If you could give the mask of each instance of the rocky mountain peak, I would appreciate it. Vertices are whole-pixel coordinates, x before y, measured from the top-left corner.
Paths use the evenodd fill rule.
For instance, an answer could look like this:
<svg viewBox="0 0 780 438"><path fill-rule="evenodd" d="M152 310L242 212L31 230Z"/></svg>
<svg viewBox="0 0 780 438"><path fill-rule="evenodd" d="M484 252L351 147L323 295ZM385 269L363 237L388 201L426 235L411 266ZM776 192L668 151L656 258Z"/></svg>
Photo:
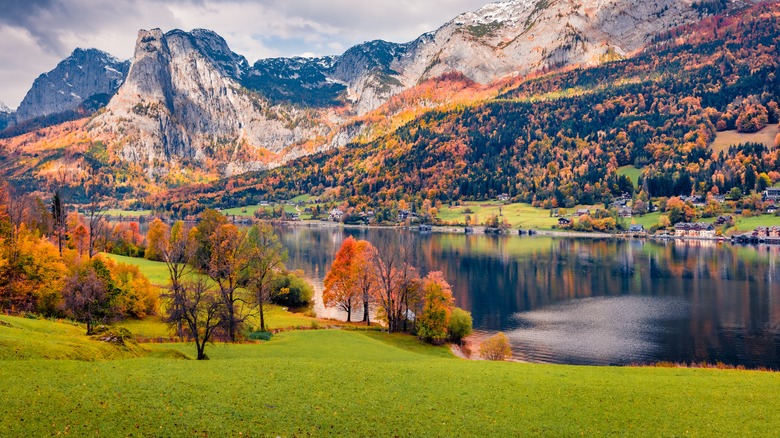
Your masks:
<svg viewBox="0 0 780 438"><path fill-rule="evenodd" d="M139 31L133 61L126 80L104 112L93 120L89 128L93 135L110 143L121 145L119 153L124 159L144 165L152 175L158 171L165 172L154 163L172 163L188 160L204 161L218 156L226 174L253 169L263 164L257 159L262 150L276 152L316 134L317 122L310 119L302 123L299 116L281 108L276 108L262 97L247 90L241 81L250 69L245 58L231 51L224 39L210 31L200 29L190 32L175 30L165 33L158 29Z"/></svg>
<svg viewBox="0 0 780 438"><path fill-rule="evenodd" d="M129 67L129 61L121 61L108 53L95 49L84 49L78 48L68 57L62 61L52 70L39 76L21 103L15 115L15 122L20 123L34 118L71 111L86 103L90 105L92 100L105 104L116 91L123 82Z"/></svg>
<svg viewBox="0 0 780 438"><path fill-rule="evenodd" d="M1 101L0 102L0 114L9 114L13 111Z"/></svg>
<svg viewBox="0 0 780 438"><path fill-rule="evenodd" d="M195 29L189 32L176 29L165 34L166 38L171 39L182 38L188 40L191 45L195 48L226 76L239 80L249 69L249 64L246 58L233 52L229 47L226 41L219 35L211 30L203 29Z"/></svg>

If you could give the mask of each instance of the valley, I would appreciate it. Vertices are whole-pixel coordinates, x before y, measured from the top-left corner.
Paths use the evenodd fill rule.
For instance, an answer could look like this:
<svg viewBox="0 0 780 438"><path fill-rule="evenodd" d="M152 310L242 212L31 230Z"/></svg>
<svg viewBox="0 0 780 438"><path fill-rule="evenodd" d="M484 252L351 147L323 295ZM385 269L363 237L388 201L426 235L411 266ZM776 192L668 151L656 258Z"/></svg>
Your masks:
<svg viewBox="0 0 780 438"><path fill-rule="evenodd" d="M777 399L780 379L780 2L752 0L509 0L483 4L442 18L430 3L311 5L301 2L218 2L152 3L96 3L92 12L75 3L9 4L0 16L0 32L15 55L0 67L1 79L56 58L26 91L14 88L0 105L0 380L6 384L0 411L0 436L78 435L137 436L774 436L780 425Z"/></svg>

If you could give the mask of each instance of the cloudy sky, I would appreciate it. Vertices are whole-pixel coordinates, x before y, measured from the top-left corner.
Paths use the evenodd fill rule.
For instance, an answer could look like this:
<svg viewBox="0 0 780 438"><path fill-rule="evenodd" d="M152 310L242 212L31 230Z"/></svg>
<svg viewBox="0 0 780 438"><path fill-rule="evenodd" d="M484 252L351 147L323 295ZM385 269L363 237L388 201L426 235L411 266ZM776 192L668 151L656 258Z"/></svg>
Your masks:
<svg viewBox="0 0 780 438"><path fill-rule="evenodd" d="M17 106L38 75L51 69L77 47L101 49L126 60L132 56L137 31L142 28L181 29L206 28L214 30L226 39L234 51L245 56L252 62L260 58L280 56L338 54L355 44L374 39L404 42L435 29L460 13L481 7L491 0L172 0L0 0L0 100L13 109Z"/></svg>

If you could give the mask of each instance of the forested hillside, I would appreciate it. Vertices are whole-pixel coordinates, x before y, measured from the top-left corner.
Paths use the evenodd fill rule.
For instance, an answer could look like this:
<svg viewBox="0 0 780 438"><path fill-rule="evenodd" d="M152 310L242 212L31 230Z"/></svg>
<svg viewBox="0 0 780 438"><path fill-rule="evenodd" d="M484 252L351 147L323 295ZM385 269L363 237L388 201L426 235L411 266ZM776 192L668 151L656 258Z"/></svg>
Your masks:
<svg viewBox="0 0 780 438"><path fill-rule="evenodd" d="M596 203L635 188L627 177L617 175L618 167L631 164L644 169L637 188L647 196L688 195L694 193L724 193L737 186L747 193L780 181L778 150L760 145L742 145L717 154L709 148L718 131L735 129L750 133L778 123L780 95L780 5L772 3L755 6L733 15L712 16L695 25L679 28L657 39L651 47L634 57L587 69L577 69L509 83L502 94L486 102L427 112L379 139L300 159L275 170L244 175L203 186L186 188L160 195L152 202L155 207L184 215L207 206L245 205L266 198L284 199L305 193L347 200L354 206L390 207L400 199L413 206L428 200L444 202L467 199L488 199L505 192L515 200L551 207Z"/></svg>

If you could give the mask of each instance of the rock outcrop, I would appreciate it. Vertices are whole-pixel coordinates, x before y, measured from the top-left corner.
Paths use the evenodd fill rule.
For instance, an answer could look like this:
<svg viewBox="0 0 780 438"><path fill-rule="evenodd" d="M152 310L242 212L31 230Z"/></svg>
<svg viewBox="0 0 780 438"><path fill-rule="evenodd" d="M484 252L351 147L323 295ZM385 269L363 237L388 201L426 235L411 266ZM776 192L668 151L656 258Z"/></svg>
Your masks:
<svg viewBox="0 0 780 438"><path fill-rule="evenodd" d="M277 153L294 144L323 134L321 126L302 109L274 106L265 99L243 87L239 81L247 74L248 64L244 58L232 52L223 39L213 32L205 30L163 32L159 29L139 31L131 68L126 80L104 111L91 122L90 131L116 145L123 159L145 166L150 172L163 170L168 163L191 160L202 162L209 160L219 162L226 174L262 168L265 164L262 155L267 152Z"/></svg>
<svg viewBox="0 0 780 438"><path fill-rule="evenodd" d="M42 74L37 78L19 106L14 116L15 123L20 123L33 119L74 110L84 105L93 108L105 105L122 84L130 66L129 61L121 61L109 54L96 49L76 49L70 56L59 63L52 71Z"/></svg>
<svg viewBox="0 0 780 438"><path fill-rule="evenodd" d="M0 131L2 131L9 123L13 115L13 111L9 108L2 102L0 100Z"/></svg>

